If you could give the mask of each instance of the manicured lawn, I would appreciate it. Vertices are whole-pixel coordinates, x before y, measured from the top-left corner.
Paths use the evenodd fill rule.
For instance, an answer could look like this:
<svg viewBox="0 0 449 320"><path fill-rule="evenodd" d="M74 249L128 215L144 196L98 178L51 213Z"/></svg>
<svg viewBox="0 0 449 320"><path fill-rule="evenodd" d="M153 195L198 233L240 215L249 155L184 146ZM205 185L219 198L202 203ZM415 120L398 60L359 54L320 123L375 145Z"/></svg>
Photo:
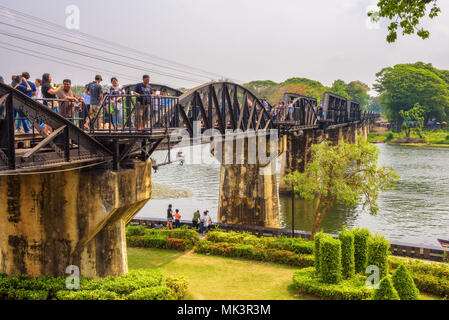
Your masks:
<svg viewBox="0 0 449 320"><path fill-rule="evenodd" d="M244 300L264 300L271 299L275 300L312 299L308 297L299 297L292 287L292 275L296 268L287 266L222 257L201 255L190 252L186 253L157 249L150 249L128 248L128 261L129 269L160 268L164 274L181 275L186 276L189 281L189 294L187 299L209 300L227 300L231 299Z"/></svg>

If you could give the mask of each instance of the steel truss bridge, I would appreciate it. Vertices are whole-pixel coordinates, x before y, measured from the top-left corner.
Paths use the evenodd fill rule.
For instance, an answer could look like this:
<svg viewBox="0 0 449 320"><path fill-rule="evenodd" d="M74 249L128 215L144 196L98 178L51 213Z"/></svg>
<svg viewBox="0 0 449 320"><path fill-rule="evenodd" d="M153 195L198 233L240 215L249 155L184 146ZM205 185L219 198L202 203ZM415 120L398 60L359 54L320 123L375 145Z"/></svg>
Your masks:
<svg viewBox="0 0 449 320"><path fill-rule="evenodd" d="M105 95L99 110L88 117L89 111L84 104L76 107L68 101L53 99L42 101L34 100L7 85L0 84L0 173L9 174L39 170L49 170L66 165L82 166L103 163L114 170L118 170L134 159L147 160L163 141L169 139L170 133L177 129L186 129L192 138L194 131L194 121L200 121L202 132L209 129L215 129L225 136L228 130L255 131L275 129L282 135L294 131L312 129L329 129L376 119L378 114L362 111L359 104L331 93L325 93L322 102L322 108L318 108L316 99L289 93L285 93L285 102L292 107L277 110L274 117L270 112L271 106L265 107L259 98L241 85L227 82L212 82L197 87L183 93L167 86L151 84L157 91L165 87L168 96L142 96L141 104L131 92L133 85L125 86L125 94L114 96ZM16 121L27 119L31 125L31 134L15 134ZM66 110L64 116L54 111L55 105Z"/></svg>

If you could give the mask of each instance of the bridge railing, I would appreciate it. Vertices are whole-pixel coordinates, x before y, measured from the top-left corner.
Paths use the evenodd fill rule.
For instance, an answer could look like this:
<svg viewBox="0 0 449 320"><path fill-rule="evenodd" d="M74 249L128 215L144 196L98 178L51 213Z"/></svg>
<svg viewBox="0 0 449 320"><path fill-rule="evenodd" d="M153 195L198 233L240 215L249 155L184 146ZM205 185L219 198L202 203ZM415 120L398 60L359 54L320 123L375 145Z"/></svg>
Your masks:
<svg viewBox="0 0 449 320"><path fill-rule="evenodd" d="M155 129L167 129L175 124L172 122L176 120L177 110L177 106L179 102L178 97L168 96L142 95L140 97L130 94L125 94L121 95L106 95L103 100L98 110L89 109L89 116L87 120L87 125L91 133L147 132L151 132Z"/></svg>
<svg viewBox="0 0 449 320"><path fill-rule="evenodd" d="M308 116L307 112L309 111L313 113L317 119L320 119L320 115L318 113L316 109L312 109L308 110L302 107L283 107L281 108L273 108L270 113L274 122L277 123L283 123L297 125L304 125L308 124Z"/></svg>
<svg viewBox="0 0 449 320"><path fill-rule="evenodd" d="M83 129L88 111L87 107L83 101L77 102L66 99L37 98L35 100L43 104L49 108L53 111L59 114L76 125L76 126ZM20 118L15 120L21 120Z"/></svg>

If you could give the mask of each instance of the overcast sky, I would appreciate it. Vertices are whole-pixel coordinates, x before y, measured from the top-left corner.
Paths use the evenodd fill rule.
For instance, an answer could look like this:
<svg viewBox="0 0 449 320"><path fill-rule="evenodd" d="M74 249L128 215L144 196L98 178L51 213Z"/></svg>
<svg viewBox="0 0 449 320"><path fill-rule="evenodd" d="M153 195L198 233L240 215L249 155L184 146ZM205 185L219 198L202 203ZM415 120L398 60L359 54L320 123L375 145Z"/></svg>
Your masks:
<svg viewBox="0 0 449 320"><path fill-rule="evenodd" d="M440 1L442 12L438 18L424 22L431 32L431 38L424 41L415 36L400 37L396 44L388 44L385 39L386 33L385 24L375 27L367 23L366 13L369 6L375 4L375 0L195 0L69 0L10 1L0 0L0 5L65 26L67 16L65 10L68 5L77 5L80 10L80 32L115 42L164 58L245 82L269 79L279 82L291 77L308 77L330 86L335 79L360 80L371 86L375 80L375 73L384 67L400 63L421 61L433 63L438 68L449 69L449 1ZM33 78L41 76L45 72L50 72L57 83L66 78L71 78L73 83L82 84L93 79L95 72L70 67L13 52L0 48L1 75L9 80L11 75L27 70ZM0 42L5 42L54 56L62 61L68 59L111 71L100 73L106 81L114 71L135 78L140 78L144 71L70 54L0 35ZM150 71L156 67L126 60L149 70L153 81L166 83L175 86L194 87L200 83L156 75ZM69 47L69 44L40 36L0 24L0 30L15 33ZM26 28L30 26L17 20L14 14L0 10L3 15L0 20ZM62 33L31 27L36 31L44 32L70 40L79 41ZM71 45L78 50L112 58L115 56ZM121 84L133 81L122 77ZM207 82L206 76L197 82Z"/></svg>

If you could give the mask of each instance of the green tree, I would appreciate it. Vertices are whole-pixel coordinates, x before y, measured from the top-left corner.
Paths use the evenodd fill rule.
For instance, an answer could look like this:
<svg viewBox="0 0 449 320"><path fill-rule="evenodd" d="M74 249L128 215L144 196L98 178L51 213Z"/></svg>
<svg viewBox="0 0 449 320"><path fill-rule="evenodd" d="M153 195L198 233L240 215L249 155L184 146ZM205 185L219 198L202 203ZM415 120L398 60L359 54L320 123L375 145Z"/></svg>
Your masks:
<svg viewBox="0 0 449 320"><path fill-rule="evenodd" d="M433 68L431 64L426 64L419 62L414 64L400 64L393 67L384 68L380 72L376 74L377 78L374 87L376 91L380 93L380 102L386 109L388 117L391 121L399 123L403 121L399 113L401 110L408 110L414 107L417 102L424 108L424 121L426 124L428 120L435 119L443 121L448 119L449 111L449 85L442 77L447 73Z"/></svg>
<svg viewBox="0 0 449 320"><path fill-rule="evenodd" d="M391 43L396 41L398 29L402 29L402 35L408 35L413 34L416 32L418 36L424 39L428 38L430 34L429 31L419 26L421 20L427 16L431 19L435 18L441 11L439 7L437 6L438 0L379 0L377 5L379 9L376 11L369 12L368 15L374 21L378 21L382 18L388 19L390 22L388 29L387 42Z"/></svg>
<svg viewBox="0 0 449 320"><path fill-rule="evenodd" d="M346 85L344 81L342 80L335 80L331 88L331 92L335 94L343 97L347 99L350 99L350 97L348 93L346 91Z"/></svg>
<svg viewBox="0 0 449 320"><path fill-rule="evenodd" d="M411 129L415 128L416 132L421 139L422 137L422 130L424 123L424 119L423 115L424 113L424 109L418 104L420 103L416 103L414 107L412 109L408 110L400 110L399 114L402 118L404 121L403 127L405 128L405 132L407 137L410 137Z"/></svg>
<svg viewBox="0 0 449 320"><path fill-rule="evenodd" d="M304 173L296 171L286 176L285 181L293 187L295 194L309 201L317 201L316 204L312 229L312 238L319 228L324 218L334 203L338 202L353 207L363 199L363 208L368 207L371 214L376 214L378 210L377 200L379 192L392 188L394 181L398 179L397 174L385 167L378 168L377 162L379 151L377 147L365 141L362 137L358 137L357 144L344 143L333 146L326 142L322 144L316 144L312 146L312 161L308 164Z"/></svg>
<svg viewBox="0 0 449 320"><path fill-rule="evenodd" d="M346 91L350 99L359 103L362 108L363 108L367 107L370 99L370 97L368 93L370 89L369 86L359 81L351 81L346 87Z"/></svg>

